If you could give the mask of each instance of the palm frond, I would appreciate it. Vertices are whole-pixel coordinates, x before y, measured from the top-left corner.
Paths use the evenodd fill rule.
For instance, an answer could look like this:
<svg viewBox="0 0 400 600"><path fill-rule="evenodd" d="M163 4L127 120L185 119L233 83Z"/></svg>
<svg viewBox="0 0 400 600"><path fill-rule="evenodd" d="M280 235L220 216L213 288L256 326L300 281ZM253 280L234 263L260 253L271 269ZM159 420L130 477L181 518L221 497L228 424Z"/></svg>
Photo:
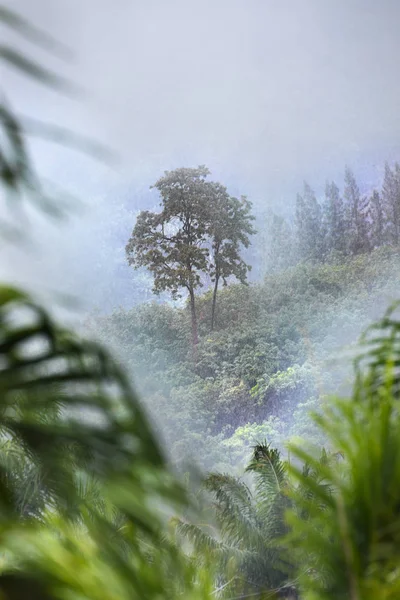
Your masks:
<svg viewBox="0 0 400 600"><path fill-rule="evenodd" d="M48 314L32 302L25 294L9 288L0 288L0 395L1 399L0 430L7 439L15 440L22 449L26 458L39 468L42 489L47 489L49 497L55 497L64 502L77 492L70 466L79 464L83 470L101 479L107 476L128 472L133 460L141 464L164 465L163 458L140 408L123 374L104 350L95 344L83 341L55 325ZM6 470L6 464L0 464L0 469ZM24 326L19 319L22 314L24 319Z"/></svg>
<svg viewBox="0 0 400 600"><path fill-rule="evenodd" d="M210 474L205 481L205 488L215 496L214 508L217 520L221 529L221 534L224 540L228 540L230 544L240 545L246 539L245 543L256 544L260 542L260 530L257 515L251 494L248 488L243 482L236 478L227 474Z"/></svg>
<svg viewBox="0 0 400 600"><path fill-rule="evenodd" d="M217 540L214 536L207 533L200 526L190 523L185 522L177 518L172 520L172 524L178 534L190 541L194 548L197 552L206 554L210 552L215 554L216 550L219 554L223 549L226 548L222 542Z"/></svg>
<svg viewBox="0 0 400 600"><path fill-rule="evenodd" d="M279 450L273 448L265 442L256 444L253 449L253 455L246 469L246 471L255 473L256 477L260 480L260 485L265 486L274 491L281 491L286 482L286 468L285 464L282 460Z"/></svg>
<svg viewBox="0 0 400 600"><path fill-rule="evenodd" d="M53 54L56 54L62 58L67 58L71 56L71 51L65 46L51 36L46 32L34 26L33 24L18 13L5 6L0 5L0 22L19 34L25 39L49 51Z"/></svg>

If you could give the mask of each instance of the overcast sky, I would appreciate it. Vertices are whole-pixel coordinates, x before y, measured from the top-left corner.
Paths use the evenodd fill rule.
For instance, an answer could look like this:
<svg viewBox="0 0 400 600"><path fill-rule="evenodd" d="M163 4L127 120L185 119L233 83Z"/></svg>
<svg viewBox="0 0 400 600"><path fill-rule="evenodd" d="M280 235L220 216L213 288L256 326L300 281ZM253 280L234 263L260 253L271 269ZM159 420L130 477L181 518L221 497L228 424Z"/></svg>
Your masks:
<svg viewBox="0 0 400 600"><path fill-rule="evenodd" d="M166 167L205 165L235 193L245 193L259 206L284 208L292 203L305 178L319 190L327 177L340 179L345 163L353 166L363 185L371 185L380 179L383 162L400 157L400 1L394 0L9 0L8 5L73 49L74 58L66 64L20 41L17 35L7 35L8 42L19 47L80 85L86 93L73 99L43 89L8 71L1 71L8 97L18 111L89 135L115 149L121 158L117 167L106 167L72 152L35 141L31 150L42 174L78 194L93 210L76 216L68 227L39 236L38 254L27 257L20 251L9 251L1 271L13 277L34 284L45 281L55 287L62 287L63 281L83 278L96 255L100 232L105 231L111 215L125 204L126 210L137 209L149 186ZM116 256L115 240L110 242L110 255ZM134 223L126 223L127 233ZM91 228L97 232L91 240Z"/></svg>

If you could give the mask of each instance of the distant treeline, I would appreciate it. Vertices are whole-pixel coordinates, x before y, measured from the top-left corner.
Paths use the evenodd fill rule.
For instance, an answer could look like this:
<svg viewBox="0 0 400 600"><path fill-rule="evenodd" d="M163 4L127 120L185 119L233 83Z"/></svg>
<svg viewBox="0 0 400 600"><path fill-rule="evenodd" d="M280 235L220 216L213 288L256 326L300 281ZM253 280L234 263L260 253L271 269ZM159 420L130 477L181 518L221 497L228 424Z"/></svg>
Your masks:
<svg viewBox="0 0 400 600"><path fill-rule="evenodd" d="M278 271L302 262L329 262L333 260L369 252L376 248L386 245L398 245L400 240L400 166L397 162L392 168L386 163L383 184L380 190L375 189L368 194L361 194L353 172L346 167L343 194L334 181L326 183L324 199L319 201L310 185L305 182L302 193L297 195L295 216L292 221L274 214L268 228L268 263L270 271Z"/></svg>

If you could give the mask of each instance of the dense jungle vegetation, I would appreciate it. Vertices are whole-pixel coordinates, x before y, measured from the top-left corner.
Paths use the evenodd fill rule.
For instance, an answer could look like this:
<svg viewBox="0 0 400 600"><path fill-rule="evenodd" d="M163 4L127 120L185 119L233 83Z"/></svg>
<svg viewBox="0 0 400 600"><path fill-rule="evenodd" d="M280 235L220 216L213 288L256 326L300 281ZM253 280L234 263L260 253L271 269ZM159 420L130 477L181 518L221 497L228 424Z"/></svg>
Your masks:
<svg viewBox="0 0 400 600"><path fill-rule="evenodd" d="M215 330L210 332L212 292L199 296L197 302L200 339L195 363L192 356L189 307L178 309L165 304L149 303L126 310L118 310L110 315L89 319L90 329L105 342L110 343L134 377L136 387L159 426L159 432L176 461L184 460L189 454L208 470L220 464L234 466L246 459L251 445L265 437L282 450L286 441L295 436L321 441L307 415L310 410L316 410L330 394L345 394L350 390L351 362L358 337L366 326L381 316L384 309L396 299L399 287L399 255L397 247L384 247L337 264L317 265L303 264L266 277L263 282L246 286L233 284L220 292Z"/></svg>
<svg viewBox="0 0 400 600"><path fill-rule="evenodd" d="M151 255L146 258L162 290L176 292L184 283L189 293L189 305L180 308L153 303L89 319L87 326L103 344L84 339L62 326L28 294L4 283L0 287L0 596L10 600L156 599L167 598L211 599L282 598L313 600L394 600L400 596L400 415L398 405L400 382L400 324L397 304L385 313L384 309L398 294L398 244L393 237L367 247L352 242L344 253L311 261L309 256L253 285L229 284L219 293L215 281L233 276L244 282L246 270L235 240L246 246L248 240L227 221L216 222L207 212L196 237L192 230L165 232L158 217L147 213L140 224L150 226ZM13 109L1 98L0 172L2 189L24 212L25 202L36 201L36 209L45 214L57 205L45 195L28 156L26 133ZM11 48L3 47L0 60L41 84L57 86L61 81ZM35 42L53 43L18 15L0 6L0 21ZM210 268L214 288L193 298L200 281L195 274L195 267ZM247 216L249 205L226 196L224 187L216 190L233 215ZM168 245L157 251L160 242L174 243L171 259L177 271L163 275ZM204 472L192 471L183 461L192 455ZM154 429L137 396L144 399L157 424ZM369 235L366 217L352 239ZM368 328L360 344L355 343L360 331L374 320L376 324ZM227 232L228 245L220 236L220 226ZM203 249L204 236L212 236L210 245ZM214 252L212 265L202 259ZM132 375L139 395L132 390Z"/></svg>

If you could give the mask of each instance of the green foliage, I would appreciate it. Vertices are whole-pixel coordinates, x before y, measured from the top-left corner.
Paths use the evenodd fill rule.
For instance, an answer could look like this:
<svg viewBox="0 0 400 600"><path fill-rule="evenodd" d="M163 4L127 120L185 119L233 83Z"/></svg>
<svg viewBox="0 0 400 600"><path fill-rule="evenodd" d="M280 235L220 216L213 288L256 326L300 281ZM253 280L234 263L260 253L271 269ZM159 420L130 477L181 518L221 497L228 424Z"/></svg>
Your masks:
<svg viewBox="0 0 400 600"><path fill-rule="evenodd" d="M345 171L345 183L344 194L347 204L347 219L349 224L348 229L348 247L350 254L354 255L367 252L370 248L370 244L367 220L367 199L362 197L353 173L348 167Z"/></svg>
<svg viewBox="0 0 400 600"><path fill-rule="evenodd" d="M212 199L210 203L210 221L208 231L211 241L211 255L210 276L214 284L214 288L211 319L211 330L214 330L217 292L220 279L227 285L229 277L233 276L242 283L246 283L247 273L251 268L240 256L241 246L248 249L249 243L249 236L256 233L251 223L254 218L251 214L251 204L244 196L239 200L228 195L226 188L218 184L212 183Z"/></svg>
<svg viewBox="0 0 400 600"><path fill-rule="evenodd" d="M347 236L348 222L346 217L345 206L342 198L341 198L339 189L334 182L326 183L325 194L325 202L323 208L323 224L326 238L324 245L324 254L328 255L333 253L345 255L347 246Z"/></svg>
<svg viewBox="0 0 400 600"><path fill-rule="evenodd" d="M387 238L387 225L385 217L384 208L381 196L378 191L374 190L371 196L368 209L368 213L372 222L370 236L372 249L382 246L385 242Z"/></svg>
<svg viewBox="0 0 400 600"><path fill-rule="evenodd" d="M208 477L205 484L214 497L215 520L220 529L210 535L203 525L178 522L178 530L193 541L197 555L210 557L219 564L220 587L228 596L244 594L241 584L246 581L246 592L259 597L275 592L278 596L290 587L292 596L306 600L335 599L364 600L397 598L400 591L399 566L400 413L398 408L400 351L400 322L396 316L396 306L365 334L363 340L364 350L356 362L356 376L352 397L348 399L332 399L314 419L327 438L331 451L321 453L291 444L291 462L282 463L279 452L264 444L256 444L247 470L255 479L248 485L233 476L216 474Z"/></svg>
<svg viewBox="0 0 400 600"><path fill-rule="evenodd" d="M47 501L54 500L59 510L62 502L68 511L76 501L72 465L77 471L102 478L123 473L133 458L144 464L148 461L156 466L163 465L160 449L154 444L150 430L124 376L106 352L94 343L81 341L54 324L46 311L36 305L24 294L10 288L1 288L0 293L0 326L2 331L0 385L2 401L0 424L4 446L15 445L40 471L40 485ZM8 494L3 490L1 495L6 503ZM125 443L118 446L120 437Z"/></svg>
<svg viewBox="0 0 400 600"><path fill-rule="evenodd" d="M208 171L204 166L197 169L181 169L166 173L164 177L158 180L154 186L162 194L162 213L140 212L134 230L126 248L128 263L134 266L146 266L154 276L154 291L158 293L163 290L170 290L175 298L182 287L190 291L201 285L201 273L206 270L207 251L203 246L206 231L207 209L203 199L203 189Z"/></svg>
<svg viewBox="0 0 400 600"><path fill-rule="evenodd" d="M208 470L224 464L226 468L243 464L249 445L264 436L283 450L288 439L303 435L319 443L325 443L307 415L310 409L317 409L329 394L349 394L352 376L350 360L355 351L355 343L360 333L397 294L399 285L398 250L385 247L348 260L344 264L304 265L267 277L264 282L247 286L231 285L220 291L215 331L209 332L212 295L208 293L197 298L198 325L201 335L197 350L197 362L193 363L191 352L190 316L187 310L153 303L92 319L89 330L105 343L110 344L134 378L137 387L157 425L158 434L166 442L169 452L179 464L190 455ZM248 442L239 428L261 426L264 433Z"/></svg>
<svg viewBox="0 0 400 600"><path fill-rule="evenodd" d="M282 217L272 213L269 219L266 234L266 241L264 245L263 252L267 260L267 269L268 273L275 273L283 271L297 263L296 256L293 227Z"/></svg>

